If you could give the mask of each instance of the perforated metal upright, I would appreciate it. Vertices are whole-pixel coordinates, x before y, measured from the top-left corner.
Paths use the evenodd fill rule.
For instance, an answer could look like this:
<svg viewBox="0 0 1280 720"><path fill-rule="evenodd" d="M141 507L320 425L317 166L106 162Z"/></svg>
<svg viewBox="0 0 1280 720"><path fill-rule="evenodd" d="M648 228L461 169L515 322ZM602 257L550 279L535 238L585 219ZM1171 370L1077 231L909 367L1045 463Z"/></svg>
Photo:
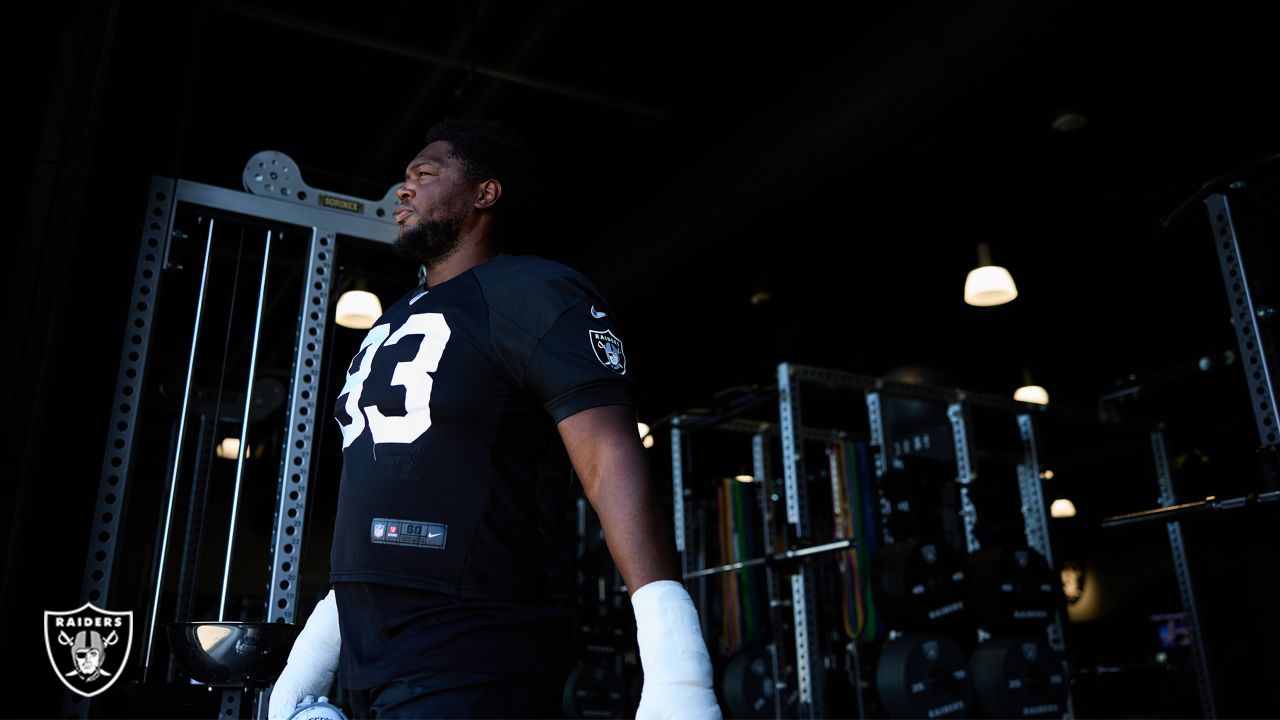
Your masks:
<svg viewBox="0 0 1280 720"><path fill-rule="evenodd" d="M1237 226L1231 201L1225 193L1213 193L1205 198L1231 313L1231 320L1239 346L1257 429L1262 446L1270 448L1280 443L1280 426L1274 380L1276 361L1273 339L1269 324L1263 321L1275 315L1275 308L1261 308L1256 303L1256 289L1250 273L1243 260L1241 235Z"/></svg>
<svg viewBox="0 0 1280 720"><path fill-rule="evenodd" d="M791 577L793 624L795 638L794 649L800 717L818 718L824 703L824 671L819 653L816 600L817 596L816 579L813 571L802 564ZM780 434L783 456L785 499L788 525L793 527L792 538L809 538L811 533L803 453L803 437L800 431L801 393L795 366L783 362L777 369L779 400Z"/></svg>
<svg viewBox="0 0 1280 720"><path fill-rule="evenodd" d="M1195 590L1180 521L1171 519L1166 525L1180 598L1186 618L1188 632L1191 639L1192 668L1203 717L1216 718L1216 702L1212 685ZM1161 506L1168 507L1177 503L1163 430L1157 430L1150 433L1151 448L1160 492L1159 501Z"/></svg>
<svg viewBox="0 0 1280 720"><path fill-rule="evenodd" d="M1017 468L1020 497L1026 538L1028 546L1042 555L1051 569L1057 568L1053 554L1047 511L1045 505L1036 434L1036 425L1032 415L1022 411L1016 418L1023 449L1023 457ZM1048 644L1056 651L1066 653L1062 611L1055 610L1053 619L1046 628ZM1069 719L1074 717L1074 705L1069 683L1067 689L1067 711L1065 717Z"/></svg>
<svg viewBox="0 0 1280 720"><path fill-rule="evenodd" d="M952 429L957 476L960 498L960 511L967 551L970 555L981 549L976 533L977 516L978 510L971 497L971 488L976 479L976 471L973 463L974 451L972 425L967 406L962 400L948 404L947 417Z"/></svg>
<svg viewBox="0 0 1280 720"><path fill-rule="evenodd" d="M888 441L888 429L884 420L883 398L879 392L874 390L866 392L865 399L869 418L870 436L874 460L874 470L877 478L882 478L889 470L892 462L887 453ZM896 541L888 521L893 509L890 500L885 494L883 484L877 482L875 487L880 519L881 540L887 545Z"/></svg>
<svg viewBox="0 0 1280 720"><path fill-rule="evenodd" d="M109 610L113 602L114 564L119 552L121 512L129 495L134 467L133 454L153 324L163 285L161 278L173 243L192 239L174 223L179 202L210 215L232 214L311 229L306 261L307 278L299 304L288 418L278 484L272 539L273 556L269 586L263 591L267 621L291 622L298 616L297 584L317 411L322 405L318 391L330 297L334 251L338 234L387 244L395 238L393 211L396 201L393 187L382 199L373 201L313 188L303 180L295 162L282 152L266 151L254 155L243 169L243 192L164 176L153 178L148 194L111 418L109 423L95 512L88 545L81 599ZM150 668L155 653L168 653L167 644L156 636L158 601L153 599L147 609L146 632L139 657L129 659L125 666ZM204 300L214 220L206 216L206 226L194 241L203 243L200 298ZM67 717L91 717L91 700L67 691L62 712ZM165 517L159 519L167 537L172 520L178 453L171 457ZM238 716L241 691L225 691L220 716ZM199 340L198 316L192 330L190 368ZM256 716L265 718L267 694L259 692ZM155 571L158 597L165 563L162 556ZM185 430L188 409L185 402L178 425ZM186 391L189 397L191 383L189 370ZM176 447L184 441L180 430Z"/></svg>
<svg viewBox="0 0 1280 720"><path fill-rule="evenodd" d="M763 552L766 557L776 553L773 543L775 531L773 520L771 490L773 486L772 463L769 440L770 436L777 433L775 428L771 434L766 426L762 426L752 436L753 472L757 482L762 483L758 497L760 514L763 526ZM774 717L782 718L782 703L780 689L785 686L778 670L789 657L785 648L779 646L775 637L774 641L768 644L767 649L771 655L772 677L775 689L774 696ZM767 568L765 573L766 589L769 605L770 618L774 617L780 602L772 568Z"/></svg>

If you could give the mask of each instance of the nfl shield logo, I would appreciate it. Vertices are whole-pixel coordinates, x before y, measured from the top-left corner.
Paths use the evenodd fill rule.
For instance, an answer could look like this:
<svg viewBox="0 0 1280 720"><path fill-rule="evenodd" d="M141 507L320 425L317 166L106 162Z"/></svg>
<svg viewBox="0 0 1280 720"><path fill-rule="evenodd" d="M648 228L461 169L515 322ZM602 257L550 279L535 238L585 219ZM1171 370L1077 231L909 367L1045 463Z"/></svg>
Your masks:
<svg viewBox="0 0 1280 720"><path fill-rule="evenodd" d="M133 624L133 611L113 612L100 609L89 602L75 610L59 612L45 611L44 632L47 652L56 675L71 691L86 697L92 697L105 691L118 680L130 654Z"/></svg>
<svg viewBox="0 0 1280 720"><path fill-rule="evenodd" d="M373 533L375 538L382 538L385 533L385 523L375 523Z"/></svg>
<svg viewBox="0 0 1280 720"><path fill-rule="evenodd" d="M589 330L589 336L593 350L598 360L605 366L621 374L626 374L626 360L622 343L610 330L601 331Z"/></svg>

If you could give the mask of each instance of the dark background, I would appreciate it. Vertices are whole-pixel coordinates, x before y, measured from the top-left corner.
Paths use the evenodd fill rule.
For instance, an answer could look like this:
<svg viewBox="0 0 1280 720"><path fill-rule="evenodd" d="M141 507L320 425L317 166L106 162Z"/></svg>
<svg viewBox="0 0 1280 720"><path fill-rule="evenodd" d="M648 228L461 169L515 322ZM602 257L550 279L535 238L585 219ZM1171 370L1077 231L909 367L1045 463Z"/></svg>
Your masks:
<svg viewBox="0 0 1280 720"><path fill-rule="evenodd" d="M1028 369L1058 404L1090 408L1121 379L1181 367L1234 348L1221 278L1201 204L1162 225L1202 184L1280 152L1274 25L1249 3L939 2L774 5L552 2L506 3L76 2L25 8L6 23L10 196L22 212L6 265L3 395L5 560L3 590L6 648L23 661L16 687L32 687L28 715L54 714L62 696L37 643L40 612L78 605L85 532L99 475L148 181L155 174L239 189L243 163L259 149L287 152L312 186L377 199L398 179L429 124L447 115L496 117L526 137L535 151L537 181L531 229L512 248L565 261L590 275L619 315L644 421L715 402L725 388L770 384L781 360L877 375L910 363L936 367L953 386L1010 395ZM1249 687L1219 706L1228 715L1264 714L1274 696L1275 645L1248 638L1271 603L1274 559L1262 519L1204 531L1208 635L1224 682ZM1132 410L1170 422L1172 455L1209 457L1196 479L1183 478L1187 498L1260 489L1254 425L1238 366L1188 373L1148 391ZM1154 505L1154 477L1134 478L1138 503L1118 508L1105 482L1071 488L1082 517L1063 534L1085 554L1163 553L1160 528L1124 536L1102 534L1094 521L1103 514ZM1017 281L1021 296L1006 306L976 309L962 303L962 286L982 241ZM1264 174L1241 197L1257 209L1258 237L1275 242L1276 192ZM381 264L367 272L410 286L414 269ZM1050 124L1068 110L1087 117L1084 127L1063 133ZM1275 271L1261 239L1254 259L1260 283ZM1232 563L1261 568L1262 580L1241 580ZM1151 597L1174 592L1167 578Z"/></svg>

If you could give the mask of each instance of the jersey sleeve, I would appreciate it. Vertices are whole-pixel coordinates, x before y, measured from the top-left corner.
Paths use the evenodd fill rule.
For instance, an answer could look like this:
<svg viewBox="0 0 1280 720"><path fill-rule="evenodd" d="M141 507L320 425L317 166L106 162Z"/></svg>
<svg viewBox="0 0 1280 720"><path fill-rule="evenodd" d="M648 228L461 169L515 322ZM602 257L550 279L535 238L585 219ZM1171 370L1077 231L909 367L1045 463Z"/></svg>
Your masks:
<svg viewBox="0 0 1280 720"><path fill-rule="evenodd" d="M540 340L532 353L526 374L526 386L557 422L581 410L604 405L633 405L632 382L628 370L624 344L610 311L600 298L586 295L568 308Z"/></svg>
<svg viewBox="0 0 1280 720"><path fill-rule="evenodd" d="M494 362L516 386L542 405L556 422L591 407L616 404L634 406L633 375L629 369L623 337L611 308L584 275L564 265L523 255L503 262L482 264L481 279L491 311L491 330Z"/></svg>

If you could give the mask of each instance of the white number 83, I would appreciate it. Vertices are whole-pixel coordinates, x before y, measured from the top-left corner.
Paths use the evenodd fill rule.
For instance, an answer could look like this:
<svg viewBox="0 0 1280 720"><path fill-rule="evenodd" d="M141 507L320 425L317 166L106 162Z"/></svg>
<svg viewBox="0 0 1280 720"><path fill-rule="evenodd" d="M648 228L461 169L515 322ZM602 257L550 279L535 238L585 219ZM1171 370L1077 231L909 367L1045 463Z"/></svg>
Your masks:
<svg viewBox="0 0 1280 720"><path fill-rule="evenodd" d="M451 333L443 315L439 313L413 314L392 334L388 324L377 325L370 330L360 346L360 351L365 351L358 368L353 372L349 372L341 393L347 395L344 407L352 422L345 424L339 419L345 449L369 427L374 443L412 443L431 427L430 403L433 381L428 373L436 371ZM398 363L393 371L391 384L405 387L405 415L386 417L373 405L361 409L359 403L365 382L369 376L374 356L380 347L394 344L409 335L421 336L420 347L412 360Z"/></svg>

